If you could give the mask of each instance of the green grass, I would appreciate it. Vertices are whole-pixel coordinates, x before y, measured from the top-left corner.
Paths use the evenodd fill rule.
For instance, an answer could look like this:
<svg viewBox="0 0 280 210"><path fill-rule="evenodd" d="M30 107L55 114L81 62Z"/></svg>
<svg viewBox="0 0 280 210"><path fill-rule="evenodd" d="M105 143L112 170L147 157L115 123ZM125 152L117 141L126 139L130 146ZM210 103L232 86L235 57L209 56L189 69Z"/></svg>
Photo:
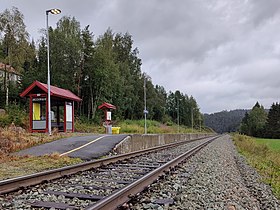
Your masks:
<svg viewBox="0 0 280 210"><path fill-rule="evenodd" d="M262 176L264 182L271 186L273 191L279 200L280 197L280 153L278 149L280 145L278 140L264 139L258 139L250 137L244 135L234 134L233 137L234 142L239 152L245 156L249 164L257 169L257 170Z"/></svg>
<svg viewBox="0 0 280 210"><path fill-rule="evenodd" d="M90 133L104 133L105 129L103 126L89 123L83 123L79 121L76 121L75 124L75 131L79 132Z"/></svg>
<svg viewBox="0 0 280 210"><path fill-rule="evenodd" d="M5 162L1 162L0 165L0 180L31 174L51 169L59 168L65 166L76 164L82 162L82 160L78 158L70 158L66 156L60 157L59 154L50 154L52 155L48 155L36 157L29 156L19 157L10 157L10 160Z"/></svg>
<svg viewBox="0 0 280 210"><path fill-rule="evenodd" d="M115 127L120 127L120 134L143 134L144 132L144 124L145 124L144 120L123 120L125 121L120 121L113 124L112 126ZM150 134L159 134L174 133L174 134L178 133L178 128L177 124L169 122L170 123L165 124L152 120L147 120L147 133ZM77 121L75 123L75 130L79 132L94 133L105 133L105 128L102 126L94 124L86 123L84 123ZM209 133L214 132L207 128L203 128L199 129L194 128L193 131L191 128L184 126L180 126L179 131L179 133Z"/></svg>
<svg viewBox="0 0 280 210"><path fill-rule="evenodd" d="M175 124L170 123L166 124L162 124L159 122L151 120L147 120L147 133L150 134L155 134L174 133L174 134L178 133L178 126ZM121 127L120 132L121 133L126 133L143 134L144 132L144 120L127 120L120 122L113 126ZM206 129L196 129L194 127L193 131L191 128L184 126L180 126L179 129L179 133L197 133L201 132L206 133L210 131Z"/></svg>
<svg viewBox="0 0 280 210"><path fill-rule="evenodd" d="M280 152L280 139L272 139L258 138L254 138L257 144L263 144L265 145L270 149L274 151L276 151Z"/></svg>

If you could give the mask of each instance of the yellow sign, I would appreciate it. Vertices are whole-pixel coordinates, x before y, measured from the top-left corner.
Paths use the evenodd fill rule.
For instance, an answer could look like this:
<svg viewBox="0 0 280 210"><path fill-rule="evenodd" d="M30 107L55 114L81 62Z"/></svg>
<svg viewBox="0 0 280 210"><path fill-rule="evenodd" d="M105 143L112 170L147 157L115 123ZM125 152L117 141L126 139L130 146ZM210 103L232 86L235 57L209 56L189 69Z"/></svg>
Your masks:
<svg viewBox="0 0 280 210"><path fill-rule="evenodd" d="M33 120L40 120L40 116L41 110L40 111L41 106L40 108L40 103L33 103Z"/></svg>

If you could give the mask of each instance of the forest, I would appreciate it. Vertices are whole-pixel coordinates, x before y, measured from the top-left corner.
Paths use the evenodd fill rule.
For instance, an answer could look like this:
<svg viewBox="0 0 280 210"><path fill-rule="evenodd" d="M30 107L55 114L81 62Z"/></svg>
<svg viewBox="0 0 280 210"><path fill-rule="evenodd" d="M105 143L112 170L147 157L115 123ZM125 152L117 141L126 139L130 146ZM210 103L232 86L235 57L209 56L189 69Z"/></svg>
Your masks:
<svg viewBox="0 0 280 210"><path fill-rule="evenodd" d="M204 121L206 126L211 128L218 133L233 132L238 132L250 136L276 139L280 139L280 104L276 102L272 104L269 110L264 108L258 101L251 109L245 110L246 109L228 111L224 111L211 114L204 114Z"/></svg>
<svg viewBox="0 0 280 210"><path fill-rule="evenodd" d="M264 108L264 107L257 102L254 106L250 112L247 112L242 120L240 127L240 133L245 134L250 136L276 139L280 139L280 104L276 102L272 104L268 112Z"/></svg>
<svg viewBox="0 0 280 210"><path fill-rule="evenodd" d="M49 26L51 84L71 91L80 97L83 101L76 106L76 115L82 120L93 122L98 122L102 113L98 111L97 107L104 102L115 104L117 109L114 113L115 120L131 119L136 120L143 118L144 102L144 81L146 84L148 119L166 123L177 123L181 125L199 127L203 122L203 116L200 112L199 107L194 97L178 90L174 92L165 90L163 86L153 84L152 78L141 69L142 64L138 48L133 46L133 37L128 33L115 33L110 27L101 35L96 37L88 25L82 29L78 20L74 17L63 16L57 23L55 27ZM31 40L26 28L23 15L16 7L0 12L0 62L7 66L12 66L22 78L16 83L9 80L6 68L0 69L4 72L0 78L0 108L6 108L13 104L28 107L27 100L20 98L19 94L35 80L47 83L47 54L46 29L41 29L41 37L37 41Z"/></svg>
<svg viewBox="0 0 280 210"><path fill-rule="evenodd" d="M239 130L240 124L242 120L245 115L245 113L249 111L250 110L239 109L238 110L224 111L219 112L210 114L204 114L204 120L205 126L212 128L214 131L218 133L235 132Z"/></svg>

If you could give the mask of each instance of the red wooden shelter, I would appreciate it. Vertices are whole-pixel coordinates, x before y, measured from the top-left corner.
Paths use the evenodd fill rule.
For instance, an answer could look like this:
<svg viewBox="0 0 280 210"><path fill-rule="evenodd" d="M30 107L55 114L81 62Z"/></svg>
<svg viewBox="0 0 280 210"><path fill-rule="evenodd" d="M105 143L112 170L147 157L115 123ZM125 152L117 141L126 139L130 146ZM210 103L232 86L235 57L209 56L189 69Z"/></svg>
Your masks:
<svg viewBox="0 0 280 210"><path fill-rule="evenodd" d="M114 109L115 111L116 107L115 106L109 103L105 102L99 106L98 105L98 109L100 109L104 110L105 108L105 110L108 109Z"/></svg>
<svg viewBox="0 0 280 210"><path fill-rule="evenodd" d="M58 128L59 131L68 132L66 131L74 132L74 101L78 102L82 100L70 91L65 89L59 88L52 85L50 89L51 105L51 124L52 128ZM45 116L48 116L48 99L47 95L48 91L48 85L35 80L34 82L19 95L22 97L29 97L30 99L29 109L30 121L30 132L48 132L48 118Z"/></svg>
<svg viewBox="0 0 280 210"><path fill-rule="evenodd" d="M111 115L111 111L116 109L117 108L113 105L109 103L104 102L104 103L99 106L98 105L98 109L104 110L103 111L105 115L104 123L103 124L105 128L105 132L108 134L112 134L112 127L111 123L112 125Z"/></svg>

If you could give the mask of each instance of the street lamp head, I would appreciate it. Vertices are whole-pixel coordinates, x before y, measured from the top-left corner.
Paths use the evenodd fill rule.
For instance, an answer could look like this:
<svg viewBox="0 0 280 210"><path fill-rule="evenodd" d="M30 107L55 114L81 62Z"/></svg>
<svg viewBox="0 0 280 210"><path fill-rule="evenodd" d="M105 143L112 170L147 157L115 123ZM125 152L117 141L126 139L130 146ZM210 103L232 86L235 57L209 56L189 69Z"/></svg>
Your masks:
<svg viewBox="0 0 280 210"><path fill-rule="evenodd" d="M51 9L46 11L47 16L49 12L50 13L57 15L55 14L60 14L61 12L61 10L56 8L55 9Z"/></svg>

